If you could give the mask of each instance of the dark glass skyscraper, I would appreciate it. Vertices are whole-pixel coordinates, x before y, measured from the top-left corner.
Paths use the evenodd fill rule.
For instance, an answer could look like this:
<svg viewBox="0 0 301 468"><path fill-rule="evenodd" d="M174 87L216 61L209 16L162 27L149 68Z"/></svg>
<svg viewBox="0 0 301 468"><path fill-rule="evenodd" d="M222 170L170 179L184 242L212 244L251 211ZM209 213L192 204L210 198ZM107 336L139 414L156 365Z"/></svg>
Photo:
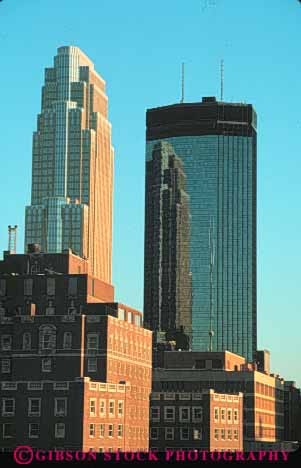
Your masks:
<svg viewBox="0 0 301 468"><path fill-rule="evenodd" d="M185 189L189 197L190 223L189 257L192 286L192 350L208 351L209 347L210 316L212 318L212 328L214 332L212 347L216 351L228 350L244 356L250 361L254 359L257 343L256 306L256 115L252 105L217 102L215 98L203 98L202 102L189 104L178 104L147 110L146 176L146 201L149 193L151 161L154 161L154 150L160 142L167 142L181 161L186 178ZM146 202L145 257L145 296L144 311L146 324L152 323L152 329L160 329L159 318L165 312L160 306L160 301L152 303L146 299L151 295L161 297L161 304L168 291L151 281L148 270L148 257L158 258L163 252L162 238L155 241L150 233L164 224L164 214L161 210L159 219L153 214L158 212L163 197L153 198L152 207ZM210 257L209 238L210 224L212 228L213 242L215 253L212 288L210 286ZM160 263L154 264L152 275L160 276L162 272ZM213 304L210 308L210 290L212 291ZM172 263L169 268L172 275Z"/></svg>

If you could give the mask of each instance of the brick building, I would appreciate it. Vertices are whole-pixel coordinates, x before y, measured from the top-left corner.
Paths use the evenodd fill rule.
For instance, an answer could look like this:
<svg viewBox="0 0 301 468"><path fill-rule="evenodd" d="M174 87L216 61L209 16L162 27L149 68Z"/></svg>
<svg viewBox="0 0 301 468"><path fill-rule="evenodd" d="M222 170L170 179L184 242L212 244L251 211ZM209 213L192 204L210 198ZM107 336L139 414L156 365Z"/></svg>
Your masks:
<svg viewBox="0 0 301 468"><path fill-rule="evenodd" d="M142 327L142 317L139 311L114 301L114 287L87 275L85 261L68 252L64 254L43 254L37 251L27 255L6 255L0 265L0 303L1 386L2 409L0 417L1 446L7 449L30 441L32 446L48 449L55 447L86 450L90 448L108 450L146 450L148 446L149 397L151 386L151 332ZM57 417L57 403L66 416ZM96 415L92 415L91 401L95 401ZM58 390L63 399L56 403ZM119 403L123 405L122 413L118 413ZM102 403L106 408L105 412L100 414ZM110 405L115 408L110 414Z"/></svg>
<svg viewBox="0 0 301 468"><path fill-rule="evenodd" d="M151 396L150 445L151 449L166 450L191 450L200 449L212 451L217 450L243 450L243 394L232 395L216 393L212 390L204 390L200 392L153 392Z"/></svg>
<svg viewBox="0 0 301 468"><path fill-rule="evenodd" d="M284 436L284 381L277 376L257 371L255 365L247 364L244 358L229 352L188 352L164 351L164 367L153 369L153 379L152 392L159 393L171 392L192 394L196 392L201 393L205 390L213 389L217 393L232 395L243 393L243 433L244 451L255 442L261 442L265 444L282 441Z"/></svg>

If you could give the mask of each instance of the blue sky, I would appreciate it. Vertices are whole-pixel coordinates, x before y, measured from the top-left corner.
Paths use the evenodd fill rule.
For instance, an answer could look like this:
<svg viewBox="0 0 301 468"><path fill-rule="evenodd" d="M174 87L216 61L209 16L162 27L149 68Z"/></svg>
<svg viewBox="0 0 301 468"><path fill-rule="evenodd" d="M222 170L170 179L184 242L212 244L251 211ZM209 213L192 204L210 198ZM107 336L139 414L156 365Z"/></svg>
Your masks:
<svg viewBox="0 0 301 468"><path fill-rule="evenodd" d="M185 102L199 101L202 96L219 95L219 65L222 57L225 64L224 100L253 103L258 115L258 347L271 350L272 370L301 385L301 303L300 184L301 162L301 89L300 84L301 6L297 0L188 0L154 0L150 1L132 0L4 0L0 4L1 99L0 110L1 133L0 144L0 250L7 249L7 224L19 225L18 252L23 250L24 206L30 202L32 134L40 107L44 68L51 65L57 48L62 45L77 45L93 60L97 71L106 79L115 154L114 233L113 279L116 289L116 299L142 310L143 301L144 184L145 112L147 108L178 102L180 98L180 73L182 60L186 63Z"/></svg>

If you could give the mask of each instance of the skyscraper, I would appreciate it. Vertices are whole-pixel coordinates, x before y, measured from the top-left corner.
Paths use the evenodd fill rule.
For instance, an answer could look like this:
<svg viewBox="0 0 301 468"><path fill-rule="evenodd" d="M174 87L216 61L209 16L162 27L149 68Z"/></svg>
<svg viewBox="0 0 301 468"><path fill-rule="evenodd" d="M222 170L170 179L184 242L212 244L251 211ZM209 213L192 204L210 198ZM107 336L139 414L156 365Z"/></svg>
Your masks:
<svg viewBox="0 0 301 468"><path fill-rule="evenodd" d="M45 81L42 91L42 105L41 112L38 116L37 129L33 136L32 182L31 205L26 207L25 250L28 244L38 243L44 253L59 253L69 248L77 255L89 260L89 274L111 284L112 254L112 204L113 182L113 149L111 143L111 126L108 120L108 99L105 93L105 81L95 72L93 63L78 47L59 47L54 60L54 67L45 69Z"/></svg>
<svg viewBox="0 0 301 468"><path fill-rule="evenodd" d="M256 142L256 114L252 105L217 102L215 98L203 98L202 102L189 104L183 103L147 110L146 159L146 200L149 190L151 163L154 158L154 149L159 142L167 142L181 161L186 178L185 189L189 197L190 215L190 232L189 253L192 284L192 350L208 351L210 347L210 320L212 316L212 349L218 351L228 350L253 360L257 342L256 309L256 163L257 159ZM149 276L147 269L149 256L158 257L163 250L162 238L158 237L159 242L155 243L149 234L164 223L163 211L159 220L152 215L159 207L161 202L159 197L151 209L146 203L145 256L145 296L144 311L147 323L151 323L150 317L155 317L164 312L160 305L151 305L147 299L150 294L161 296L161 304L167 293L166 289L154 285ZM211 225L215 254L212 287L210 285L210 258L209 235ZM157 266L157 277L161 275L160 265ZM212 309L210 305L210 291L212 291Z"/></svg>

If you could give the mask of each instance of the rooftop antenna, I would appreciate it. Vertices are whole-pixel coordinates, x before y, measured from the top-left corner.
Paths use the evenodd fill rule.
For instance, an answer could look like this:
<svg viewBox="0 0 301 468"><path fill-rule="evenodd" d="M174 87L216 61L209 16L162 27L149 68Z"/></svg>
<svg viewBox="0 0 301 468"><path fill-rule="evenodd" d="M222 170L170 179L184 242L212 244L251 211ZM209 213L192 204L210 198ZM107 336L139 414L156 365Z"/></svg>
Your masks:
<svg viewBox="0 0 301 468"><path fill-rule="evenodd" d="M221 77L221 101L223 101L224 93L224 61L222 58L221 63L220 71Z"/></svg>
<svg viewBox="0 0 301 468"><path fill-rule="evenodd" d="M210 217L209 234L209 239L210 261L210 312L210 316L209 337L209 351L212 352L213 350L213 338L214 334L213 327L213 269L214 267L215 253L213 235L213 222L212 217Z"/></svg>
<svg viewBox="0 0 301 468"><path fill-rule="evenodd" d="M11 254L16 254L16 248L17 230L18 225L13 226L9 225L8 228L8 249Z"/></svg>
<svg viewBox="0 0 301 468"><path fill-rule="evenodd" d="M185 65L183 61L182 65L181 82L181 101L179 102L184 103L184 87L185 71Z"/></svg>

